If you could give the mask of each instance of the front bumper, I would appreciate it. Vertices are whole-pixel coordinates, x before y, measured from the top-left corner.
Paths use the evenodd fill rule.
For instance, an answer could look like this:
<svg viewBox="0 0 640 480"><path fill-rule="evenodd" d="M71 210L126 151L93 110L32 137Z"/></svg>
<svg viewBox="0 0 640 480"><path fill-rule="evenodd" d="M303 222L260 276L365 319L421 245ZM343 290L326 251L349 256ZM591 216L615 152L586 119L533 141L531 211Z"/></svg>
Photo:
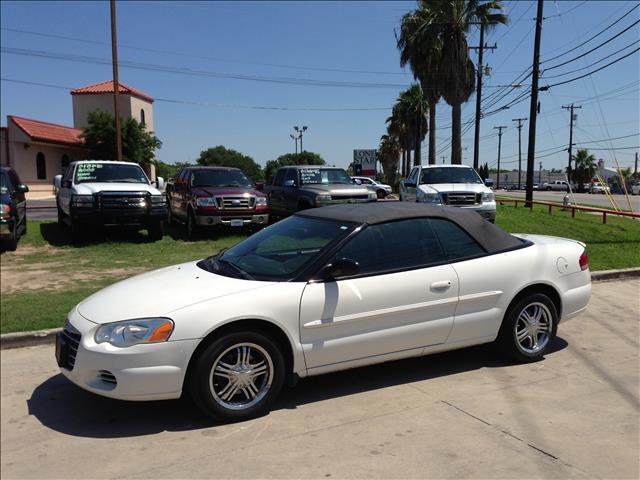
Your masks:
<svg viewBox="0 0 640 480"><path fill-rule="evenodd" d="M73 220L84 224L112 226L110 225L133 226L143 226L160 221L166 220L167 214L167 207L164 205L147 209L134 210L126 209L120 211L111 209L107 212L97 208L74 208L72 212Z"/></svg>
<svg viewBox="0 0 640 480"><path fill-rule="evenodd" d="M76 385L93 393L116 399L138 401L172 399L180 397L189 360L199 341L198 339L138 345L124 348L118 348L106 343L96 344L93 337L99 325L82 318L75 310L69 315L69 322L81 335L72 368L59 368L63 375Z"/></svg>
<svg viewBox="0 0 640 480"><path fill-rule="evenodd" d="M195 215L195 223L200 226L215 226L219 225L230 226L239 226L262 225L266 226L268 224L269 216L268 214L261 214L249 215L240 214L236 215L227 215L223 216L215 215Z"/></svg>

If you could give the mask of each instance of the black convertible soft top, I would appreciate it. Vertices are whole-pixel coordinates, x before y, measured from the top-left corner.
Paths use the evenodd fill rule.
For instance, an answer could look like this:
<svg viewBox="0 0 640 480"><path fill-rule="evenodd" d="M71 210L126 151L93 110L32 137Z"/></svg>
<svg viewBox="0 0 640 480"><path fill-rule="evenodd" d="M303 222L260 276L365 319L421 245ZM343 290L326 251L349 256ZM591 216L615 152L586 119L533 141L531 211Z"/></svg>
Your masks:
<svg viewBox="0 0 640 480"><path fill-rule="evenodd" d="M524 246L526 242L510 234L499 227L485 220L475 212L456 207L445 207L398 201L388 201L386 202L374 202L363 204L343 204L305 210L296 213L295 215L310 218L333 220L362 224L372 225L406 219L415 218L441 218L454 222L468 233L489 253L494 253Z"/></svg>

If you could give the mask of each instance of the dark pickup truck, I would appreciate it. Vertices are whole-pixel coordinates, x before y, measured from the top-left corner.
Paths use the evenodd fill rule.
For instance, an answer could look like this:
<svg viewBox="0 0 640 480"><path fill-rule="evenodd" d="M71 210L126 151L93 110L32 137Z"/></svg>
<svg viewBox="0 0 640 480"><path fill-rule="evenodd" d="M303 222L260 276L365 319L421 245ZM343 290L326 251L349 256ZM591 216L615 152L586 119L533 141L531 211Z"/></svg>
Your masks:
<svg viewBox="0 0 640 480"><path fill-rule="evenodd" d="M343 168L309 165L302 166L289 166L278 169L271 183L264 185L263 189L268 197L270 212L282 216L289 215L297 211L313 207L344 203L362 203L376 201L377 195L365 186L355 184Z"/></svg>
<svg viewBox="0 0 640 480"><path fill-rule="evenodd" d="M266 195L256 190L255 186L242 170L236 168L212 166L184 167L173 182L168 182L166 188L169 207L169 219L173 224L177 221L185 224L188 237L192 237L199 227L220 226L236 227L253 226L266 226L269 220Z"/></svg>

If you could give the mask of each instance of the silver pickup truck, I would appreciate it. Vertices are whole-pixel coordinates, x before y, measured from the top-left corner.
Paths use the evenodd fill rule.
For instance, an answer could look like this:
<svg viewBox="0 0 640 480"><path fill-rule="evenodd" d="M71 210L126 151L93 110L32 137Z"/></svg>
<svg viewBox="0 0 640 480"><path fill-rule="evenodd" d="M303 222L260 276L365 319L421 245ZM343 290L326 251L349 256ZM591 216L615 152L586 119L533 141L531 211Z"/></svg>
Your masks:
<svg viewBox="0 0 640 480"><path fill-rule="evenodd" d="M267 196L270 213L282 216L289 215L297 211L309 208L341 203L363 203L377 200L377 194L363 185L355 185L343 168L308 165L280 167L270 184L263 185L264 192Z"/></svg>
<svg viewBox="0 0 640 480"><path fill-rule="evenodd" d="M473 210L490 222L495 222L496 212L495 196L492 190L486 186L473 168L465 165L427 165L423 166L415 166L408 177L400 184L400 199L406 201L426 203L434 205L453 206Z"/></svg>

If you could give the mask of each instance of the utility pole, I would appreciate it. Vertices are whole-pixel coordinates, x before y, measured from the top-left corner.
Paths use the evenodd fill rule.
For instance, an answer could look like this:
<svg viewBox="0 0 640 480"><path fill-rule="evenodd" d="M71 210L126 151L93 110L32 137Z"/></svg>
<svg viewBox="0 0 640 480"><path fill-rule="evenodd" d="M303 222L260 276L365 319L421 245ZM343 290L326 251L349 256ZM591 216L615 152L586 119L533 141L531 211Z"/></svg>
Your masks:
<svg viewBox="0 0 640 480"><path fill-rule="evenodd" d="M533 183L534 175L536 123L538 108L538 92L540 49L543 15L543 6L544 0L538 0L537 5L536 25L532 72L531 101L530 106L528 147L527 160L526 193L526 205L531 207L533 199Z"/></svg>
<svg viewBox="0 0 640 480"><path fill-rule="evenodd" d="M297 153L298 155L297 146L297 141L298 137L293 134L290 134L290 137L294 140L295 148L295 157L293 158L297 159Z"/></svg>
<svg viewBox="0 0 640 480"><path fill-rule="evenodd" d="M473 168L477 171L479 164L479 146L480 128L481 108L482 86L482 78L484 70L483 59L483 52L485 48L492 50L496 49L498 45L488 46L484 44L485 22L480 22L480 41L478 47L469 47L469 49L477 49L479 53L477 72L476 110L475 123L474 152L474 159Z"/></svg>
<svg viewBox="0 0 640 480"><path fill-rule="evenodd" d="M519 160L518 161L518 190L522 189L521 188L521 159L522 161L521 152L521 138L522 122L528 119L526 118L518 118L516 119L512 119L512 121L517 122L518 122L518 127L517 125L518 131L519 144L518 156Z"/></svg>
<svg viewBox="0 0 640 480"><path fill-rule="evenodd" d="M114 96L114 107L116 139L116 160L121 161L122 159L122 146L120 122L119 93L118 67L117 52L116 19L116 7L115 0L110 1L111 24L112 56L113 74Z"/></svg>
<svg viewBox="0 0 640 480"><path fill-rule="evenodd" d="M445 164L445 161L446 157L444 156L442 156L442 164Z"/></svg>
<svg viewBox="0 0 640 480"><path fill-rule="evenodd" d="M504 126L498 126L493 128L498 130L499 141L498 148L497 170L498 170L497 176L496 189L499 189L500 185L500 171L501 149L501 145L502 131L508 127Z"/></svg>
<svg viewBox="0 0 640 480"><path fill-rule="evenodd" d="M571 178L572 168L571 164L572 158L572 148L573 144L572 142L574 119L574 109L579 109L583 107L579 106L576 106L572 103L571 105L561 107L564 109L570 110L570 126L569 137L568 156L568 160L567 177L569 182L571 182Z"/></svg>
<svg viewBox="0 0 640 480"><path fill-rule="evenodd" d="M542 162L539 162L539 168L538 183L539 189L541 186L541 178L542 166Z"/></svg>
<svg viewBox="0 0 640 480"><path fill-rule="evenodd" d="M638 152L636 152L635 155L635 163L634 172L634 176L637 176L638 174Z"/></svg>
<svg viewBox="0 0 640 480"><path fill-rule="evenodd" d="M303 146L302 142L304 133L308 128L307 126L303 126L302 128L297 127L299 126L294 126L294 129L297 133L297 138L299 138L300 142L300 155L304 154L303 153ZM299 160L298 158L298 163L300 163Z"/></svg>

